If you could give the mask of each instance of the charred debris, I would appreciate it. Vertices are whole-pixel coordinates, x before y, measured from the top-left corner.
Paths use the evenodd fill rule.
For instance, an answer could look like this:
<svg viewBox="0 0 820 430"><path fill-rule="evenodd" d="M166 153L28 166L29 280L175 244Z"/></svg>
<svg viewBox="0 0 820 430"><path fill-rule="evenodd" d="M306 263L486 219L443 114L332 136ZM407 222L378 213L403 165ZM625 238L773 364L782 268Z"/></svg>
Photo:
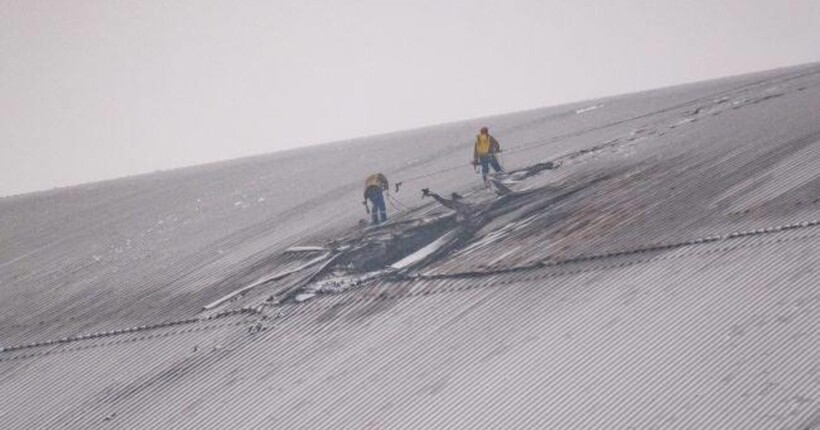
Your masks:
<svg viewBox="0 0 820 430"><path fill-rule="evenodd" d="M558 167L557 163L543 162L488 179L487 189L470 193L466 197L454 192L446 197L427 188L421 190L421 198L437 202L439 206L424 205L386 223L375 226L359 225L344 234L321 245L300 245L290 247L276 258L286 268L274 274L267 275L204 306L203 311L211 314L225 309L229 304L260 308L285 303L306 301L319 294L336 293L389 278L412 278L427 266L469 245L474 236L495 219L503 215L512 216L511 220L531 216L533 211L542 211L556 200L567 196L574 191L560 191L548 186L519 190L530 178Z"/></svg>

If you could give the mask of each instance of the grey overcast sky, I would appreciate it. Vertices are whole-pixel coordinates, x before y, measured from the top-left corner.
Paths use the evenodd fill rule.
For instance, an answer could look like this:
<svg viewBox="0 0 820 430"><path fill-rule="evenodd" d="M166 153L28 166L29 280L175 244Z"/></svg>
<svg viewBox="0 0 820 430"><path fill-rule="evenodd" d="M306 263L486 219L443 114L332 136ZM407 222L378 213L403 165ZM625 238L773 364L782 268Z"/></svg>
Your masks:
<svg viewBox="0 0 820 430"><path fill-rule="evenodd" d="M271 0L267 1L151 0L0 0L0 196L13 194L392 131L820 60L820 0L477 0Z"/></svg>

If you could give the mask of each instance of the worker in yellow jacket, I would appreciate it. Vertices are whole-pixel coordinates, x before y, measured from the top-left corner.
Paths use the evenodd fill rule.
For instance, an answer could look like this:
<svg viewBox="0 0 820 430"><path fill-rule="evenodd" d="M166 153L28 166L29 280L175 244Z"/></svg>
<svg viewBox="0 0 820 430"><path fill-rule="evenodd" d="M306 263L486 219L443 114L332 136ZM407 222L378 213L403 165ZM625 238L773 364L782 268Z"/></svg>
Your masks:
<svg viewBox="0 0 820 430"><path fill-rule="evenodd" d="M503 169L500 165L497 159L497 154L501 152L500 146L498 142L493 136L489 134L487 127L482 127L476 138L474 153L473 166L481 165L482 177L486 183L490 165L497 172L503 172Z"/></svg>
<svg viewBox="0 0 820 430"><path fill-rule="evenodd" d="M364 203L366 207L368 199L372 204L372 210L368 209L371 215L373 225L387 221L386 208L383 192L389 189L389 184L386 176L381 173L377 173L367 177L365 185L364 196Z"/></svg>

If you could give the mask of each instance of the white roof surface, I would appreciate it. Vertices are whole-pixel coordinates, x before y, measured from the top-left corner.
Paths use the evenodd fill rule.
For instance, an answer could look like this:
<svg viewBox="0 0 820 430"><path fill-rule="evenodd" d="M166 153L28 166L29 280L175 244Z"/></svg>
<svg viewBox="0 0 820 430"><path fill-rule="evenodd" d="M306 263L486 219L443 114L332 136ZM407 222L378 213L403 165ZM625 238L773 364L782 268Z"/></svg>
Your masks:
<svg viewBox="0 0 820 430"><path fill-rule="evenodd" d="M820 429L820 245L820 66L815 64L424 129L0 200L0 420L3 428L448 428L661 429ZM485 223L466 240L405 274L331 278L339 288L302 302L286 299L344 258L328 261L350 238L359 238L363 179L376 170L403 184L388 209L397 226L430 218L447 224L446 210L419 196L420 188L464 194L466 203L490 209ZM513 171L551 160L560 166L509 181L516 195L501 199L483 187L469 164L474 133L485 124L502 144L504 165ZM214 310L201 308L266 278L277 278L236 294ZM367 236L390 239L393 226Z"/></svg>

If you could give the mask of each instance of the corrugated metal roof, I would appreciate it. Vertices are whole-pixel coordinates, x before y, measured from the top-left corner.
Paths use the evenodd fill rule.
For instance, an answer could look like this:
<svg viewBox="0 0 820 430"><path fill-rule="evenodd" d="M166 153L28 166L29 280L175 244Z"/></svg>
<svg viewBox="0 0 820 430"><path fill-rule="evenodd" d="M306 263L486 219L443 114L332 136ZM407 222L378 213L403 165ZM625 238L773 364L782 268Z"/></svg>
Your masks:
<svg viewBox="0 0 820 430"><path fill-rule="evenodd" d="M805 269L816 265L816 232L806 230L740 239L729 248L719 243L639 261L583 262L572 267L449 281L421 281L387 285L283 308L267 330L251 335L244 329L252 324L235 320L157 333L151 336L91 342L47 355L24 365L17 360L4 361L3 387L16 395L11 405L22 426L42 421L58 403L70 411L54 423L81 428L104 424L124 428L216 428L222 426L365 427L373 421L387 427L414 427L479 424L508 427L647 427L654 422L689 428L763 428L797 422L811 412L817 385L817 310L820 303L814 275ZM44 391L55 397L53 402L26 401ZM757 265L761 251L780 256ZM97 394L89 398L71 398L77 391ZM225 350L211 347L221 341Z"/></svg>
<svg viewBox="0 0 820 430"><path fill-rule="evenodd" d="M7 428L429 428L454 427L555 428L820 428L818 248L820 183L816 169L820 147L820 66L807 66L414 131L349 143L0 200L0 347L0 419ZM490 210L483 225L447 256L420 268L305 301L262 304L265 299L304 285L316 274L309 271L242 290L260 280L302 265L316 255L284 253L292 245L336 246L359 237L360 179L378 169L404 184L391 211L397 221L448 212L414 193L421 188L464 194L466 203ZM475 125L487 122L505 149L505 164L514 170L549 160L560 166L508 183L515 195L499 198L479 185L466 164ZM234 300L205 313L201 307L240 289Z"/></svg>

